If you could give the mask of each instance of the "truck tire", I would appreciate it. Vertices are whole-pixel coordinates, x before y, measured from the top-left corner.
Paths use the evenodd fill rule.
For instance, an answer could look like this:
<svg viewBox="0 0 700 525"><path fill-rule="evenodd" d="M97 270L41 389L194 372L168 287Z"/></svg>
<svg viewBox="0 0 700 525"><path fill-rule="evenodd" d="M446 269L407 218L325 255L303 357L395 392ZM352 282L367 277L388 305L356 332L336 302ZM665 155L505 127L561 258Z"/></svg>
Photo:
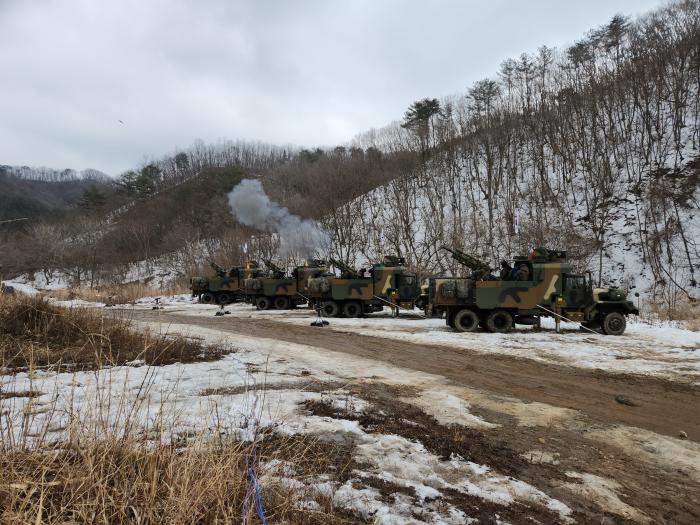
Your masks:
<svg viewBox="0 0 700 525"><path fill-rule="evenodd" d="M270 309L271 305L271 302L269 298L265 296L259 296L255 301L256 307L260 310L266 310Z"/></svg>
<svg viewBox="0 0 700 525"><path fill-rule="evenodd" d="M605 314L601 323L603 332L607 335L614 335L618 336L623 334L626 328L626 318L622 313L615 311Z"/></svg>
<svg viewBox="0 0 700 525"><path fill-rule="evenodd" d="M338 304L334 301L327 301L322 304L322 313L327 317L338 317L340 313L340 308Z"/></svg>
<svg viewBox="0 0 700 525"><path fill-rule="evenodd" d="M361 316L363 309L361 304L357 301L347 301L343 307L343 316L350 318L356 318Z"/></svg>
<svg viewBox="0 0 700 525"><path fill-rule="evenodd" d="M217 303L221 305L226 305L231 303L232 302L232 298L230 294L226 293L221 293L217 295L216 300L217 298Z"/></svg>
<svg viewBox="0 0 700 525"><path fill-rule="evenodd" d="M454 329L459 332L472 332L476 330L479 325L479 317L473 310L465 309L458 311L454 318L453 325Z"/></svg>
<svg viewBox="0 0 700 525"><path fill-rule="evenodd" d="M275 297L273 302L274 306L275 309L280 310L288 309L290 304L289 298L284 296L279 296Z"/></svg>
<svg viewBox="0 0 700 525"><path fill-rule="evenodd" d="M513 326L513 318L511 314L504 310L494 310L487 315L486 320L486 325L488 330L493 333L505 333L511 330Z"/></svg>
<svg viewBox="0 0 700 525"><path fill-rule="evenodd" d="M204 304L215 304L216 302L216 298L213 293L207 292L202 294L200 298L200 302Z"/></svg>

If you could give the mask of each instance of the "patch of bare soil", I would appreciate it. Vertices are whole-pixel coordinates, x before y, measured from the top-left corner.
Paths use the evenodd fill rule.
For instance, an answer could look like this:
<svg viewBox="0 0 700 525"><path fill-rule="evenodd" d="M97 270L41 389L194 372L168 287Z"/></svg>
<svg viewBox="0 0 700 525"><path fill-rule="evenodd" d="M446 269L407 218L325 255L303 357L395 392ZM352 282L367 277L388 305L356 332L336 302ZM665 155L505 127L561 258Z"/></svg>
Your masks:
<svg viewBox="0 0 700 525"><path fill-rule="evenodd" d="M582 482L566 472L593 474L618 483L621 487L616 495L622 503L636 509L653 523L683 523L692 524L700 522L700 485L680 473L657 468L621 452L619 448L586 438L586 433L554 428L520 426L512 416L480 409L478 415L501 426L488 430L476 430L457 425L442 425L434 418L413 405L395 401L400 397L407 397L405 392L398 393L396 387L380 384L363 384L350 387L350 392L372 403L372 407L359 413L349 413L323 400L312 400L304 402L304 408L317 415L358 421L365 431L386 434L395 434L423 444L426 449L446 460L455 454L471 461L491 467L498 472L524 481L567 504L574 512L573 518L579 523L619 523L629 520L624 514L610 512L606 501L566 488ZM495 523L494 516L512 523L532 523L532 518L544 523L558 523L559 517L545 509L519 504L505 507L453 491L447 491L444 496L452 504L483 523ZM543 457L556 457L556 463L536 460Z"/></svg>
<svg viewBox="0 0 700 525"><path fill-rule="evenodd" d="M308 381L290 381L266 384L263 390L293 390L305 392L330 392L335 391L343 387L345 383L325 381L310 380ZM209 388L200 391L200 396L227 395L238 395L251 391L251 387L246 385L235 385L237 386Z"/></svg>
<svg viewBox="0 0 700 525"><path fill-rule="evenodd" d="M0 387L0 400L5 399L17 398L24 397L33 398L41 396L43 392L34 391L30 390L26 391L3 391Z"/></svg>
<svg viewBox="0 0 700 525"><path fill-rule="evenodd" d="M303 408L314 415L358 421L364 430L370 433L398 435L420 443L429 451L439 456L444 460L448 460L455 454L467 460L486 465L500 473L519 478L519 474L526 466L526 462L512 449L498 440L488 441L481 432L457 426L446 427L439 424L435 419L413 406L399 402L385 402L373 398L374 406L356 415L338 408L323 400L310 400L303 403ZM542 523L561 523L558 515L541 506L516 503L506 506L461 493L455 490L443 491L445 501L463 511L470 517L477 518L480 523L497 523L496 518L512 523L531 523L536 520ZM364 482L380 491L385 499L396 493L414 494L413 489L367 478L362 478ZM556 470L542 466L553 475L557 475Z"/></svg>

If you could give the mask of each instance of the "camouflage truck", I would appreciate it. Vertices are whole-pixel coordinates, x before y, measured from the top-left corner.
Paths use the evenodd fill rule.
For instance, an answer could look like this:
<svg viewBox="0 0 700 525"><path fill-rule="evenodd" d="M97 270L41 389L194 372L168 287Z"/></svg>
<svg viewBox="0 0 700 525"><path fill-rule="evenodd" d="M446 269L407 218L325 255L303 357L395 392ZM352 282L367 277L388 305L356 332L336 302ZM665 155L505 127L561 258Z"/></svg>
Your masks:
<svg viewBox="0 0 700 525"><path fill-rule="evenodd" d="M341 261L329 260L341 273L340 278L331 273L309 279L309 296L312 303L319 306L324 315L331 317L358 317L368 313L380 311L387 305L397 311L399 307L412 309L420 293L416 274L406 271L404 258L386 255L381 263L374 264L368 272L358 272Z"/></svg>
<svg viewBox="0 0 700 525"><path fill-rule="evenodd" d="M248 301L255 305L258 309L265 310L272 308L279 309L293 308L308 301L308 283L309 279L328 272L328 267L324 261L320 260L307 261L307 265L296 267L290 277L286 277L284 271L269 260L265 261L270 273L266 276L256 276L245 280L245 292Z"/></svg>
<svg viewBox="0 0 700 525"><path fill-rule="evenodd" d="M236 266L227 271L216 263L212 262L211 265L217 275L214 277L194 277L190 279L192 295L198 297L200 302L206 304L229 304L235 302L240 302L246 300L245 293L244 283L246 279L257 276L263 272L257 262L251 262L243 266Z"/></svg>
<svg viewBox="0 0 700 525"><path fill-rule="evenodd" d="M440 277L429 280L426 314L431 315L444 313L449 326L460 332L474 331L480 326L492 332L508 332L514 324L539 325L540 317L547 316L579 322L586 328L610 335L622 335L626 327L626 316L639 313L632 302L627 300L625 292L616 288L595 288L590 273L583 275L574 274L564 252L539 248L535 249L529 257L514 257L514 267L517 271L512 274L497 277L492 275L489 267L480 261L458 250L451 250L444 247L459 262L473 270L469 278Z"/></svg>

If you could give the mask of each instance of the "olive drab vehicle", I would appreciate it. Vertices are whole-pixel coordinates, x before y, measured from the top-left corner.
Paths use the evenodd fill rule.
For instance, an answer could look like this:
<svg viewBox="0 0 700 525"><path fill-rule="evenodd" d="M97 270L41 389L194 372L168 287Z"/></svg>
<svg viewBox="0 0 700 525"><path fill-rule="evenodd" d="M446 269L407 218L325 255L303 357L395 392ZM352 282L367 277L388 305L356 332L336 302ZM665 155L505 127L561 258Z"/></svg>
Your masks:
<svg viewBox="0 0 700 525"><path fill-rule="evenodd" d="M269 270L268 276L260 275L247 279L244 284L247 299L259 309L266 310L271 308L280 309L292 308L308 302L308 279L328 272L328 267L324 261L320 260L307 261L306 265L295 268L290 276L286 277L284 271L269 260L264 260L265 264Z"/></svg>
<svg viewBox="0 0 700 525"><path fill-rule="evenodd" d="M402 257L385 256L382 262L375 264L367 271L357 271L341 261L333 260L328 261L341 272L340 278L331 273L309 279L308 295L312 303L319 306L325 316L336 317L343 315L347 317L358 317L366 313L381 311L384 306L390 306L396 314L399 308L412 309L420 293L416 273L408 272L405 266L405 261Z"/></svg>
<svg viewBox="0 0 700 525"><path fill-rule="evenodd" d="M218 304L223 305L245 300L245 292L244 283L246 279L258 275L263 271L256 262L251 262L243 266L235 266L228 271L212 261L211 265L216 273L216 277L194 277L190 279L190 283L192 291L192 296L198 297L200 302L206 304Z"/></svg>
<svg viewBox="0 0 700 525"><path fill-rule="evenodd" d="M445 314L448 325L460 332L474 331L480 326L492 332L507 332L515 324L538 325L541 317L547 316L581 323L583 327L612 335L622 335L626 327L626 315L639 313L631 301L627 301L625 292L616 288L594 288L590 274L586 276L574 274L566 258L566 252L536 248L529 257L514 257L513 271L497 276L492 275L491 270L486 264L458 250L443 248L453 254L453 258L472 270L470 278L439 277L429 279L426 315Z"/></svg>

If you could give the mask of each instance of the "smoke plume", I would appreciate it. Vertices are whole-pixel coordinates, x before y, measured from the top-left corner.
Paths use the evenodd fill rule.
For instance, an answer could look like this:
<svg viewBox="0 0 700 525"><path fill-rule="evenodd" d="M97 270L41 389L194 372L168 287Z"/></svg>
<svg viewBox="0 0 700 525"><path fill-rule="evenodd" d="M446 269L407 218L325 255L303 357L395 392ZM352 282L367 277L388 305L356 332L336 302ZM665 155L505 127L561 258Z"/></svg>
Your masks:
<svg viewBox="0 0 700 525"><path fill-rule="evenodd" d="M280 241L280 255L284 257L295 253L309 258L317 252L324 252L328 250L330 243L329 235L324 231L316 221L299 217L290 213L287 208L280 206L276 203L271 201L264 191L259 180L244 179L227 195L234 218L241 223L265 231L278 234Z"/></svg>

